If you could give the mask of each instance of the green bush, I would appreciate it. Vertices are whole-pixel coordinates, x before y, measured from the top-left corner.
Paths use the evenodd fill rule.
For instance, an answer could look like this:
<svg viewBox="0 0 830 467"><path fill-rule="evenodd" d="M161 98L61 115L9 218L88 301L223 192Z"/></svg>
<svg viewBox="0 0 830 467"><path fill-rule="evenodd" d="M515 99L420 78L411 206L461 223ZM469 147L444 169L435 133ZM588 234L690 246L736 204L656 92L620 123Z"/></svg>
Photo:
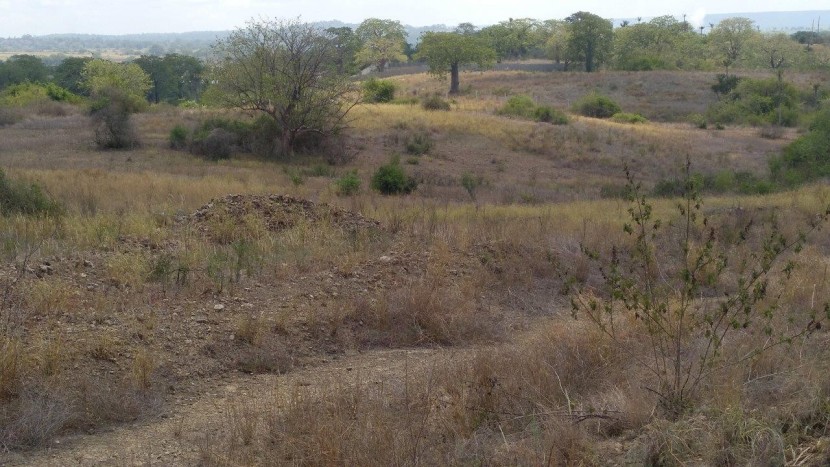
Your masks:
<svg viewBox="0 0 830 467"><path fill-rule="evenodd" d="M497 111L497 114L507 116L530 119L540 122L549 123L560 125L568 123L568 117L563 113L549 106L537 106L530 96L524 95L516 95L509 98L503 107Z"/></svg>
<svg viewBox="0 0 830 467"><path fill-rule="evenodd" d="M216 117L211 117L201 123L193 132L190 138L189 151L194 154L213 160L227 159L235 152L250 151L254 138L254 124L249 124L241 121Z"/></svg>
<svg viewBox="0 0 830 467"><path fill-rule="evenodd" d="M710 87L720 99L721 96L725 96L732 92L737 86L741 79L734 75L718 74L716 77L717 82Z"/></svg>
<svg viewBox="0 0 830 467"><path fill-rule="evenodd" d="M798 90L791 83L784 83L780 85L776 79L755 79L745 78L737 81L736 85L725 97L711 106L707 111L707 115L710 121L722 123L738 123L754 125L778 124L779 120L778 105L780 100L781 106L781 125L786 126L795 126L798 122L800 113L798 108L799 96Z"/></svg>
<svg viewBox="0 0 830 467"><path fill-rule="evenodd" d="M399 158L393 157L391 161L387 164L379 167L372 177L371 182L372 188L385 195L404 194L412 193L417 187L417 181L406 174L400 165Z"/></svg>
<svg viewBox="0 0 830 467"><path fill-rule="evenodd" d="M42 84L27 82L10 86L4 89L0 94L0 105L10 107L23 107L37 102L46 101L64 102L74 104L80 104L84 99L53 83Z"/></svg>
<svg viewBox="0 0 830 467"><path fill-rule="evenodd" d="M0 169L0 214L6 216L14 214L35 215L58 215L62 213L62 207L56 202L46 195L38 185L33 183L29 184L23 182L12 180L7 177L2 169Z"/></svg>
<svg viewBox="0 0 830 467"><path fill-rule="evenodd" d="M171 128L169 139L171 149L181 150L187 148L189 132L184 126L180 125L176 125L172 130Z"/></svg>
<svg viewBox="0 0 830 467"><path fill-rule="evenodd" d="M707 129L708 123L705 116L696 113L688 115L688 120L691 124L700 129Z"/></svg>
<svg viewBox="0 0 830 467"><path fill-rule="evenodd" d="M396 86L393 82L385 80L379 80L375 78L371 78L363 83L363 93L365 101L371 103L385 103L392 102L395 97Z"/></svg>
<svg viewBox="0 0 830 467"><path fill-rule="evenodd" d="M618 123L638 124L643 123L648 123L647 119L641 115L632 113L619 112L615 114L611 117L612 120Z"/></svg>
<svg viewBox="0 0 830 467"><path fill-rule="evenodd" d="M549 106L539 106L534 110L533 119L539 122L550 123L556 125L565 125L569 123L569 117L563 113Z"/></svg>
<svg viewBox="0 0 830 467"><path fill-rule="evenodd" d="M530 96L524 95L523 94L510 97L503 107L496 112L500 115L511 116L530 119L534 117L534 113L536 109L536 105Z"/></svg>
<svg viewBox="0 0 830 467"><path fill-rule="evenodd" d="M432 94L422 100L422 106L425 110L432 111L449 111L451 108L450 103L438 94Z"/></svg>
<svg viewBox="0 0 830 467"><path fill-rule="evenodd" d="M771 159L770 164L771 175L774 180L785 185L794 185L802 182L830 176L830 108L818 114L810 125L808 133L800 137L785 147L781 155Z"/></svg>
<svg viewBox="0 0 830 467"><path fill-rule="evenodd" d="M336 180L337 194L341 196L351 196L359 193L362 183L356 171L357 170L352 170Z"/></svg>
<svg viewBox="0 0 830 467"><path fill-rule="evenodd" d="M596 118L610 118L615 114L621 112L621 107L613 100L606 96L594 92L584 96L574 103L573 108L574 112L587 117Z"/></svg>

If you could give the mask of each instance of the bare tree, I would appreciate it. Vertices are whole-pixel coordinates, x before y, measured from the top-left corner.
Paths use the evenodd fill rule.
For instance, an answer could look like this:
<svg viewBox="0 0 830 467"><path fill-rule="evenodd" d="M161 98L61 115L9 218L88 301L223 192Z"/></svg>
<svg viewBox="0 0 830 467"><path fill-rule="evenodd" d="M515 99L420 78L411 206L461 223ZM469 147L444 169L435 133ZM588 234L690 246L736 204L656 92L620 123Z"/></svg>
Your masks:
<svg viewBox="0 0 830 467"><path fill-rule="evenodd" d="M272 148L280 153L289 155L310 140L318 142L341 133L347 126L346 115L359 102L360 96L354 84L337 68L336 45L331 35L310 25L296 20L277 21L252 21L213 46L215 54L212 81L218 98L226 105L248 111L259 112L269 117L274 122L271 129Z"/></svg>

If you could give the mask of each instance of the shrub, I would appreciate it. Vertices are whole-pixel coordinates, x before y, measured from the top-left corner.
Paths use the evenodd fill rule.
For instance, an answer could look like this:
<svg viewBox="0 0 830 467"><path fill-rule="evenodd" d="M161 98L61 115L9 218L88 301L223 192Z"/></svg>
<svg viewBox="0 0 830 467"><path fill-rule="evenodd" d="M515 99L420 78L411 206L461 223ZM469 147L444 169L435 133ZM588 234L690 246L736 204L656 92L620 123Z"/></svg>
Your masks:
<svg viewBox="0 0 830 467"><path fill-rule="evenodd" d="M770 159L770 169L773 180L786 185L793 185L802 182L830 176L830 110L825 110L818 114L810 126L808 133L800 137L785 147L781 155Z"/></svg>
<svg viewBox="0 0 830 467"><path fill-rule="evenodd" d="M139 146L140 144L137 134L131 120L131 114L140 110L142 104L126 94L114 89L103 90L99 98L92 105L91 114L95 129L94 142L99 149L127 149Z"/></svg>
<svg viewBox="0 0 830 467"><path fill-rule="evenodd" d="M530 96L524 95L517 95L508 99L504 106L496 112L501 115L530 119L540 122L549 123L560 125L568 123L568 119L565 114L549 106L537 106Z"/></svg>
<svg viewBox="0 0 830 467"><path fill-rule="evenodd" d="M433 143L432 139L427 131L420 131L413 133L407 138L405 146L407 154L422 155L428 153L432 147Z"/></svg>
<svg viewBox="0 0 830 467"><path fill-rule="evenodd" d="M533 118L539 122L550 123L556 125L565 125L569 123L569 118L564 113L549 106L538 106L534 111Z"/></svg>
<svg viewBox="0 0 830 467"><path fill-rule="evenodd" d="M42 84L27 82L10 86L0 92L0 105L11 107L21 107L44 101L64 102L72 104L79 104L83 102L83 98L53 83Z"/></svg>
<svg viewBox="0 0 830 467"><path fill-rule="evenodd" d="M385 80L379 80L375 78L371 78L363 83L363 93L365 101L371 103L387 103L393 101L395 97L396 86L393 82Z"/></svg>
<svg viewBox="0 0 830 467"><path fill-rule="evenodd" d="M647 119L641 115L632 113L619 112L615 114L611 117L612 120L618 123L638 124L641 123L648 123Z"/></svg>
<svg viewBox="0 0 830 467"><path fill-rule="evenodd" d="M38 215L57 215L61 213L62 209L60 205L45 194L39 186L33 183L29 184L19 181L11 180L6 176L4 171L0 168L0 214L7 216L11 214Z"/></svg>
<svg viewBox="0 0 830 467"><path fill-rule="evenodd" d="M719 99L723 96L725 96L732 92L737 86L741 79L734 75L718 74L716 77L717 82L711 86L712 91L717 95Z"/></svg>
<svg viewBox="0 0 830 467"><path fill-rule="evenodd" d="M432 94L422 100L422 106L425 110L432 111L440 110L443 111L449 111L451 108L450 103L438 94Z"/></svg>
<svg viewBox="0 0 830 467"><path fill-rule="evenodd" d="M793 126L797 124L799 116L798 108L798 91L792 84L786 83L781 84L775 79L752 79L746 78L740 80L725 98L713 104L707 111L709 120L722 123L745 123L753 125L774 124L779 124L779 101L781 106L780 123L785 126Z"/></svg>
<svg viewBox="0 0 830 467"><path fill-rule="evenodd" d="M193 132L189 148L191 153L202 156L210 160L228 159L234 152L248 150L254 143L256 133L252 125L241 121L216 117L211 117L201 123Z"/></svg>
<svg viewBox="0 0 830 467"><path fill-rule="evenodd" d="M577 113L584 116L594 118L610 118L615 114L621 112L621 107L613 100L606 96L594 92L584 96L573 104L573 110Z"/></svg>
<svg viewBox="0 0 830 467"><path fill-rule="evenodd" d="M691 124L700 129L706 129L708 125L706 118L701 114L696 113L688 115L688 120Z"/></svg>
<svg viewBox="0 0 830 467"><path fill-rule="evenodd" d="M467 192L471 199L474 201L476 200L476 192L478 188L482 185L484 181L483 177L479 175L477 176L469 172L465 172L461 178L461 184Z"/></svg>
<svg viewBox="0 0 830 467"><path fill-rule="evenodd" d="M387 164L379 167L372 177L371 182L372 188L385 195L404 194L412 193L417 187L417 181L406 174L400 165L399 158L393 157L391 161Z"/></svg>
<svg viewBox="0 0 830 467"><path fill-rule="evenodd" d="M830 209L799 231L788 234L773 219L761 228L752 218L740 220L741 236L724 242L724 232L704 214L703 203L698 191L699 181L692 175L687 162L677 217L668 223L655 218L651 205L627 172L630 190L629 220L622 229L630 236L630 242L595 251L584 249L587 258L595 262L603 283L600 288L593 284L575 290L572 300L574 313L586 318L600 331L619 343L634 336L643 336L651 357L642 361L654 378L648 391L659 396L659 405L666 416L675 419L694 406L700 389L715 377L716 370L746 361L748 355L758 355L779 344L795 343L796 339L809 333L816 322L821 325L820 307L804 315L780 316L786 311L777 305L771 283L789 278L793 264L781 265L780 260L801 249L809 233L817 231L830 214ZM737 336L762 336L749 348L729 346ZM784 275L772 277L780 271L783 267ZM624 321L632 326L619 326Z"/></svg>
<svg viewBox="0 0 830 467"><path fill-rule="evenodd" d="M180 125L176 125L170 132L169 140L170 142L170 146L172 149L181 150L186 148L188 143L188 138L189 132L184 126Z"/></svg>
<svg viewBox="0 0 830 467"><path fill-rule="evenodd" d="M340 177L336 182L337 194L341 196L351 196L359 193L361 185L361 181L355 169Z"/></svg>
<svg viewBox="0 0 830 467"><path fill-rule="evenodd" d="M501 115L518 117L523 118L534 118L534 113L536 109L536 105L530 96L522 94L523 95L517 95L510 97L503 107L496 112Z"/></svg>

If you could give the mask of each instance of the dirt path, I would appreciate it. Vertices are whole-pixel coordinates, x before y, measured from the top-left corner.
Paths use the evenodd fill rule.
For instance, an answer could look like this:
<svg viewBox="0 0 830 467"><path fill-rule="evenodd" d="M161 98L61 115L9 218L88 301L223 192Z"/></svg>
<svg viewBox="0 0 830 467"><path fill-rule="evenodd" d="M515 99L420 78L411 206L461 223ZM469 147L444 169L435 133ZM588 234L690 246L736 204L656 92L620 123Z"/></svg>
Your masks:
<svg viewBox="0 0 830 467"><path fill-rule="evenodd" d="M210 383L200 397L178 401L166 409L164 414L151 420L115 427L112 431L90 435L78 435L56 439L50 447L32 453L14 454L5 459L0 458L0 466L101 466L105 465L144 466L157 465L172 466L197 464L199 457L199 438L226 422L227 408L235 401L252 397L295 394L300 391L312 395L334 379L344 382L381 382L398 381L405 377L406 372L422 371L442 358L462 358L476 353L476 348L463 349L425 349L372 351L357 355L342 357L319 366L303 369L284 375L233 375L226 380Z"/></svg>

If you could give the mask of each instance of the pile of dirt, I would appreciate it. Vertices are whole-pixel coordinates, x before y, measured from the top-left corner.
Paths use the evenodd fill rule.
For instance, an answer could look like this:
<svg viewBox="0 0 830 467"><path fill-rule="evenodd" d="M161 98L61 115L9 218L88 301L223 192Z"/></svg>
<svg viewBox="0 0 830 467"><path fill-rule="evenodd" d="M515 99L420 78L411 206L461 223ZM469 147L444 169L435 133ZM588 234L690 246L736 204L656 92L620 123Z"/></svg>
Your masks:
<svg viewBox="0 0 830 467"><path fill-rule="evenodd" d="M246 218L251 217L261 220L269 231L276 232L291 228L301 222L317 223L322 222L329 222L333 225L347 231L376 230L381 228L380 222L364 217L358 213L331 206L324 203L318 204L304 199L300 199L285 195L229 195L222 198L213 200L196 211L189 217L189 221L197 226L199 230L209 234L209 225L215 220L229 220L237 224L243 224Z"/></svg>

